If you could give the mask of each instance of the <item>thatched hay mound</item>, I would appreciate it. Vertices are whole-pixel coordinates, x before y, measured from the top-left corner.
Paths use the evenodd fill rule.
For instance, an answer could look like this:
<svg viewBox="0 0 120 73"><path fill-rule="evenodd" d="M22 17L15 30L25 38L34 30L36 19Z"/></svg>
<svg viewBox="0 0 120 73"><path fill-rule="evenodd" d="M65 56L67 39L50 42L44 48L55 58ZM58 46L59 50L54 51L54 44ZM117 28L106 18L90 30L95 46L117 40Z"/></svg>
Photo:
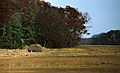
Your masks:
<svg viewBox="0 0 120 73"><path fill-rule="evenodd" d="M33 44L29 46L28 51L29 52L42 52L45 48L40 45L41 44Z"/></svg>

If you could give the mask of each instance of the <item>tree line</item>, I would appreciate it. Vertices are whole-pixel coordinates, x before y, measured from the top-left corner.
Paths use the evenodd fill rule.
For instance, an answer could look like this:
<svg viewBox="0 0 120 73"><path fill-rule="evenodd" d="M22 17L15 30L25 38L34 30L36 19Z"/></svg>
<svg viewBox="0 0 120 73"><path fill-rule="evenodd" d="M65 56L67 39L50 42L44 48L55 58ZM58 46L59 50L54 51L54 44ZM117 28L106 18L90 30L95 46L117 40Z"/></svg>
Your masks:
<svg viewBox="0 0 120 73"><path fill-rule="evenodd" d="M79 44L80 45L120 45L120 36L119 38L120 34L120 30L111 30L105 33L96 34L89 38L81 38Z"/></svg>
<svg viewBox="0 0 120 73"><path fill-rule="evenodd" d="M81 35L87 33L87 30L85 25L90 19L88 13L84 13L80 12L76 9L70 6L66 6L65 8L52 6L50 3L38 0L0 0L0 43L0 48L19 48L23 46L24 45L28 45L38 43L45 47L53 47L51 48L60 47L70 47L74 46L78 44L78 39L80 39Z"/></svg>
<svg viewBox="0 0 120 73"><path fill-rule="evenodd" d="M102 33L95 35L92 36L91 40L91 44L98 45L120 45L120 30L111 30L106 33Z"/></svg>

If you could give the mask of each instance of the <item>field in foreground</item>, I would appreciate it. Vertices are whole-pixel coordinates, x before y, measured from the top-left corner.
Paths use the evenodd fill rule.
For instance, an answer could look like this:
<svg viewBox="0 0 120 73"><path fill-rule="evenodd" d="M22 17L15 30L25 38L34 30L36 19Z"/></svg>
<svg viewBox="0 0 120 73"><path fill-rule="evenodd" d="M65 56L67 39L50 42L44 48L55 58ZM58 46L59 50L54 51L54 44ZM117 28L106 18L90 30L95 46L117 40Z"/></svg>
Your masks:
<svg viewBox="0 0 120 73"><path fill-rule="evenodd" d="M20 49L14 50L0 49L0 73L120 73L120 46L109 46L111 45L105 46L97 46L93 45L95 46L81 46L78 48L70 48L52 49L47 49L43 52L39 53L29 53L26 49L18 50Z"/></svg>

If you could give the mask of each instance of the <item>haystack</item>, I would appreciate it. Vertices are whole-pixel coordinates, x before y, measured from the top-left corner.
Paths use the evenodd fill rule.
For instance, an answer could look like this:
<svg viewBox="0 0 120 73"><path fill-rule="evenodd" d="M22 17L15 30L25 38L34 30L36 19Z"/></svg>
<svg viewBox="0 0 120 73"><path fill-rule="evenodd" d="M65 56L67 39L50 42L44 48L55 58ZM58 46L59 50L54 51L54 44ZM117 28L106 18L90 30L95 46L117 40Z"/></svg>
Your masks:
<svg viewBox="0 0 120 73"><path fill-rule="evenodd" d="M33 44L29 46L28 51L29 52L42 52L45 48L40 45L41 44Z"/></svg>

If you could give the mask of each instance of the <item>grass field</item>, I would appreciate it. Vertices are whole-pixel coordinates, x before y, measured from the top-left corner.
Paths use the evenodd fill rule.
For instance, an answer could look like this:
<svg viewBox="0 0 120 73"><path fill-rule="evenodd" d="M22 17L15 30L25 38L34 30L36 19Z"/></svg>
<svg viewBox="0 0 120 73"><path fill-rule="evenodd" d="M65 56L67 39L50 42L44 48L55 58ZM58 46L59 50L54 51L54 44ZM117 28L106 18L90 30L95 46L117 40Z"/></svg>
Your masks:
<svg viewBox="0 0 120 73"><path fill-rule="evenodd" d="M30 53L25 49L18 50L20 49L14 50L0 49L0 73L120 73L120 46L118 45L113 45L115 46L109 45L97 45L99 46L94 45L90 45L86 46L83 45L76 48L68 48L52 49L48 48L44 51L40 53Z"/></svg>

